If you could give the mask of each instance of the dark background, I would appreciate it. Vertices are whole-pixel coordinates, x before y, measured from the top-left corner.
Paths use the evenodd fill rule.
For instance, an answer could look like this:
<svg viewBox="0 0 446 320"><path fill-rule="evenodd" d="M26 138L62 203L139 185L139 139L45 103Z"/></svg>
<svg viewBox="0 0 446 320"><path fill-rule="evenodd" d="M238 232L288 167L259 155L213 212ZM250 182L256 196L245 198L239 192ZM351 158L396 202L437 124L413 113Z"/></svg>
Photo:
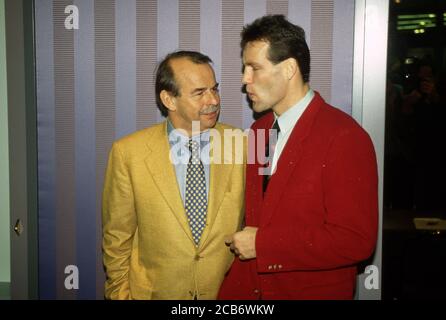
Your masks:
<svg viewBox="0 0 446 320"><path fill-rule="evenodd" d="M446 71L446 1L438 0L421 1L413 0L391 0L389 14L389 31L386 110L386 131L384 181L382 296L383 300L418 299L446 299L446 230L433 226L431 230L415 228L414 218L429 218L446 219L446 138L445 110L446 106ZM423 15L431 15L424 17L404 17L404 15ZM408 20L425 20L414 23Z"/></svg>

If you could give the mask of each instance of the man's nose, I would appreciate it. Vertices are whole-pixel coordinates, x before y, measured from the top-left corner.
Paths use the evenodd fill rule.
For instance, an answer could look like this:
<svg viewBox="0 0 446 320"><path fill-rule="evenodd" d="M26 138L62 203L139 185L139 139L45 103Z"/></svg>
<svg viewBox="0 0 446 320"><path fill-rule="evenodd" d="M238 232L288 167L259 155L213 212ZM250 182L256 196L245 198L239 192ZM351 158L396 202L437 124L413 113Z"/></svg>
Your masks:
<svg viewBox="0 0 446 320"><path fill-rule="evenodd" d="M242 80L242 84L248 84L252 82L252 78L250 74L246 71L243 73Z"/></svg>
<svg viewBox="0 0 446 320"><path fill-rule="evenodd" d="M220 97L218 92L213 90L209 90L209 93L207 95L207 104L209 104L218 105L219 103Z"/></svg>

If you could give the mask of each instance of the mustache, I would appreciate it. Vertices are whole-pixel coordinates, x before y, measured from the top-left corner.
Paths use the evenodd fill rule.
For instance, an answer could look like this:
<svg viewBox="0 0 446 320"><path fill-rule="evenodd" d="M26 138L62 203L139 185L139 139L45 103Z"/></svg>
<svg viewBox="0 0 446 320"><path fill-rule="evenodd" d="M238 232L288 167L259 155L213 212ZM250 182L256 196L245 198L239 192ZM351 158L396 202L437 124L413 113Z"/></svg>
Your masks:
<svg viewBox="0 0 446 320"><path fill-rule="evenodd" d="M220 110L220 105L211 105L198 113L201 115L204 114L207 114L215 112Z"/></svg>

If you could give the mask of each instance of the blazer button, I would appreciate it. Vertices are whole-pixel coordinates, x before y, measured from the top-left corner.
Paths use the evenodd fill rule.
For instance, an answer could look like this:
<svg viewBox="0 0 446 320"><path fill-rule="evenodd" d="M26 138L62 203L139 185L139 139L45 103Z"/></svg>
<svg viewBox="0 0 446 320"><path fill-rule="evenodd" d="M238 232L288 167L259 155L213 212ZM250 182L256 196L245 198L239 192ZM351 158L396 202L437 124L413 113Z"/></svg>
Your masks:
<svg viewBox="0 0 446 320"><path fill-rule="evenodd" d="M272 270L273 268L272 264L271 266L270 264L268 267L268 270Z"/></svg>
<svg viewBox="0 0 446 320"><path fill-rule="evenodd" d="M278 267L280 269L282 269L282 265L279 264Z"/></svg>
<svg viewBox="0 0 446 320"><path fill-rule="evenodd" d="M197 256L196 254L194 258L196 261L200 260L201 256L197 254Z"/></svg>
<svg viewBox="0 0 446 320"><path fill-rule="evenodd" d="M254 292L254 294L258 294L261 292L257 289L255 289Z"/></svg>
<svg viewBox="0 0 446 320"><path fill-rule="evenodd" d="M274 270L278 269L277 268L277 265L275 265L277 264L273 265Z"/></svg>

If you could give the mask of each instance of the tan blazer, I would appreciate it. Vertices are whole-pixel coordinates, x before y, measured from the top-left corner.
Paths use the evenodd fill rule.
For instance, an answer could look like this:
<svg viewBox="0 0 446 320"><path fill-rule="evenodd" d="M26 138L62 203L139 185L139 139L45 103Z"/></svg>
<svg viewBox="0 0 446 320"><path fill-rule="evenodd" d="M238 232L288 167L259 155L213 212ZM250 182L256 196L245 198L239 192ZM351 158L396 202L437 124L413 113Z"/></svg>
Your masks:
<svg viewBox="0 0 446 320"><path fill-rule="evenodd" d="M244 201L245 163L216 164L211 162L210 169L210 183L207 216L207 221L198 249L194 244L176 178L175 168L169 159L170 146L167 135L167 121L134 133L115 142L110 153L103 194L103 258L107 276L105 287L105 296L109 299L192 299L196 295L198 299L215 299L224 276L233 261L233 256L224 242L225 236L239 230L241 224ZM211 135L211 148L224 150L224 146L229 143L229 139L221 139L221 146ZM217 124L215 128L223 137L223 130L233 128L222 124ZM235 157L228 152L221 158Z"/></svg>

